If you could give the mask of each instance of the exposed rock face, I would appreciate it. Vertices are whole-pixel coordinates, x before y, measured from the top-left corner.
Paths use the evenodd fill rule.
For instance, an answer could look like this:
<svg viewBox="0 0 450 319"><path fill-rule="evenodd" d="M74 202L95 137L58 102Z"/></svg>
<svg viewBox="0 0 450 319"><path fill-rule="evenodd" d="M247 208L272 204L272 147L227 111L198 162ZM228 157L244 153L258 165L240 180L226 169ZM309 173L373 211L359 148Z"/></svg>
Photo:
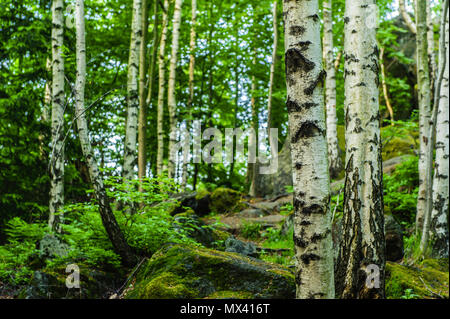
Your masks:
<svg viewBox="0 0 450 319"><path fill-rule="evenodd" d="M225 251L228 252L233 252L238 253L245 256L255 257L255 259L258 255L256 247L253 243L247 243L239 240L231 236L225 242Z"/></svg>
<svg viewBox="0 0 450 319"><path fill-rule="evenodd" d="M292 179L291 156L289 137L288 135L282 149L278 155L278 171L274 174L259 174L259 168L261 165L257 161L256 165L256 172L255 185L253 185L254 192L253 196L260 197L275 197L282 194L286 194L286 186L292 186Z"/></svg>
<svg viewBox="0 0 450 319"><path fill-rule="evenodd" d="M293 273L287 268L252 258L233 253L201 248L189 247L173 244L168 244L155 254L149 261L142 265L137 274L136 282L133 288L127 292L125 297L129 299L188 298L295 298L295 287Z"/></svg>
<svg viewBox="0 0 450 319"><path fill-rule="evenodd" d="M402 259L404 254L403 243L403 234L401 226L397 222L391 215L385 215L385 230L386 252L386 261L397 261Z"/></svg>

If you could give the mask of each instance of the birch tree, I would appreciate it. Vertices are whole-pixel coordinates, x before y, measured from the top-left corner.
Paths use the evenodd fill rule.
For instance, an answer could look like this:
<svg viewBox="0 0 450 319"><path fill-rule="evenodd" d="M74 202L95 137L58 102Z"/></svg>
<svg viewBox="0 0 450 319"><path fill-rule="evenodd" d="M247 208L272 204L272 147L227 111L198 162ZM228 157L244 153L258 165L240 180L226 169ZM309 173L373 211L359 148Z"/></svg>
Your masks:
<svg viewBox="0 0 450 319"><path fill-rule="evenodd" d="M50 176L51 182L50 191L49 214L48 224L50 229L59 230L58 224L62 221L63 216L60 210L64 204L64 159L65 155L64 148L64 105L65 101L64 86L64 60L62 54L64 25L63 8L63 0L54 0L52 3L52 101L51 124L52 148L50 160Z"/></svg>
<svg viewBox="0 0 450 319"><path fill-rule="evenodd" d="M438 257L448 257L449 240L448 227L448 211L449 189L448 180L449 166L448 159L449 155L448 94L448 69L447 65L448 49L448 0L445 0L442 8L441 23L439 57L439 67L433 106L432 122L430 126L430 142L428 148L428 153L432 154L434 146L436 145L436 157L434 179L433 178L433 164L431 160L427 167L428 188L427 195L427 207L424 220L421 242L420 247L422 253L426 255L429 239L432 239L432 254Z"/></svg>
<svg viewBox="0 0 450 319"><path fill-rule="evenodd" d="M138 132L138 177L140 182L139 189L142 193L142 182L146 175L146 139L147 117L147 103L145 95L146 91L145 87L146 83L146 52L147 40L148 18L148 13L147 0L142 0L142 16L141 18L142 34L140 46L139 77L139 109Z"/></svg>
<svg viewBox="0 0 450 319"><path fill-rule="evenodd" d="M75 90L75 109L79 138L83 154L87 162L89 170L89 175L92 182L98 204L102 222L113 246L115 252L120 255L124 264L130 266L135 264L136 258L131 249L126 242L113 213L111 208L110 201L106 193L94 153L90 142L87 122L85 114L84 100L86 76L86 55L85 34L84 11L84 0L76 0L75 18L76 30L76 48L77 52L76 61L77 68Z"/></svg>
<svg viewBox="0 0 450 319"><path fill-rule="evenodd" d="M277 57L278 41L278 33L277 10L278 5L276 0L274 1L273 8L273 14L272 12L273 20L273 39L272 58L270 70L269 88L268 101L268 113L267 126L269 130L271 128L272 120L272 101L275 69Z"/></svg>
<svg viewBox="0 0 450 319"><path fill-rule="evenodd" d="M417 234L422 231L426 208L428 181L426 174L427 172L428 161L432 161L432 156L427 151L430 138L429 133L430 129L431 109L431 86L428 59L427 19L426 8L426 0L416 0L416 25L417 29L416 40L417 72L418 101L419 105L419 135L420 139L419 158L418 171L419 169L419 187L417 204L416 227Z"/></svg>
<svg viewBox="0 0 450 319"><path fill-rule="evenodd" d="M446 16L444 30L441 34L441 37L445 37L445 51L440 56L441 70L445 70L440 87L439 102L439 109L437 117L436 148L436 160L433 187L433 208L431 218L431 225L433 246L432 249L433 255L448 258L449 250L449 234L448 225L449 203L449 164L448 160L450 155L449 148L449 63L448 59L449 53L449 23L448 0L447 3L447 10L442 13Z"/></svg>
<svg viewBox="0 0 450 319"><path fill-rule="evenodd" d="M194 95L194 82L195 60L196 39L197 7L197 0L191 0L191 19L190 42L190 48L189 71L189 84L188 82L189 90L189 95L187 105L188 111L189 113L187 123L187 127L189 130L191 119ZM184 191L187 181L187 172L188 168L187 157L184 157L183 161L181 186Z"/></svg>
<svg viewBox="0 0 450 319"><path fill-rule="evenodd" d="M414 34L418 33L417 32L415 23L412 20L409 14L406 9L405 4L405 0L399 0L399 10L406 25L410 31ZM413 0L415 1L417 0Z"/></svg>
<svg viewBox="0 0 450 319"><path fill-rule="evenodd" d="M177 61L179 46L179 42L181 18L181 8L183 0L175 0L174 14L173 19L172 46L171 51L169 76L168 85L168 104L170 128L169 145L169 154L168 177L171 178L175 178L176 158L176 152L175 148L177 140L176 132L177 126L177 118L176 95L175 91L176 85L176 75Z"/></svg>
<svg viewBox="0 0 450 319"><path fill-rule="evenodd" d="M125 136L124 155L123 176L124 180L130 180L134 178L134 167L137 162L136 146L137 138L138 112L139 102L139 93L138 89L139 73L139 65L140 47L142 40L142 0L133 0L133 8L131 32L130 51L128 63L127 90L127 115Z"/></svg>
<svg viewBox="0 0 450 319"><path fill-rule="evenodd" d="M168 20L169 0L164 0L163 8L162 27L158 59L159 75L158 101L157 118L157 175L161 176L163 172L164 146L164 133L163 128L164 110L165 76L165 70L166 66L165 61L165 51L167 36Z"/></svg>
<svg viewBox="0 0 450 319"><path fill-rule="evenodd" d="M332 0L324 0L323 5L323 21L324 29L323 44L326 75L325 86L326 86L325 95L325 101L327 113L327 133L328 153L329 169L331 177L337 177L342 168L342 162L340 156L337 132L336 100L336 79L334 63L335 61L333 55L333 42L332 19Z"/></svg>
<svg viewBox="0 0 450 319"><path fill-rule="evenodd" d="M319 5L317 0L284 1L285 35L285 52L287 95L287 108L289 115L289 132L291 139L291 148L294 194L294 238L296 262L295 278L297 298L334 298L334 274L331 232L331 215L329 207L330 193L327 152L325 113L323 106L323 84L325 73L322 67L322 51L320 35Z"/></svg>
<svg viewBox="0 0 450 319"><path fill-rule="evenodd" d="M377 8L375 0L354 0L346 1L345 8L344 45L345 95L346 150L344 200L344 209L342 225L343 229L342 241L339 250L336 277L336 291L338 296L342 298L372 298L377 299L385 297L384 288L385 251L381 149L379 102L379 80L378 49L376 38L376 27L375 23ZM373 271L378 275L374 282L370 281Z"/></svg>

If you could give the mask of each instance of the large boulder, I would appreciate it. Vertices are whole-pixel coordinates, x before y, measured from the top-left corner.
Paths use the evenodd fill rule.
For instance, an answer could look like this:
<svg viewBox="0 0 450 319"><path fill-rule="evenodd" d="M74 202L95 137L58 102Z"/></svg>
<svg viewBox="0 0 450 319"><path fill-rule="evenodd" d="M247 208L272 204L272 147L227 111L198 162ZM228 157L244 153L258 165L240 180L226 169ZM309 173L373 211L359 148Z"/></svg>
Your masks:
<svg viewBox="0 0 450 319"><path fill-rule="evenodd" d="M196 215L200 216L204 216L210 213L210 193L206 191L200 191L196 192L182 193L176 195L174 198L177 202L172 211L171 212L171 216L184 212L186 208L190 208L194 211Z"/></svg>
<svg viewBox="0 0 450 319"><path fill-rule="evenodd" d="M227 188L219 187L212 192L210 198L210 205L209 205L211 212L218 213L229 213L239 211L243 209L247 208L247 206L241 202L242 194L234 190Z"/></svg>
<svg viewBox="0 0 450 319"><path fill-rule="evenodd" d="M185 231L189 237L200 243L206 247L210 248L223 249L225 248L225 242L231 235L230 233L219 230L209 225L206 225L197 215L193 214L193 210L181 213L174 216L174 221L173 226L175 230L180 231Z"/></svg>
<svg viewBox="0 0 450 319"><path fill-rule="evenodd" d="M295 298L294 274L287 268L235 253L225 252L203 248L192 247L175 244L167 244L139 269L136 277L136 281L132 288L126 292L125 298L132 299L143 299L202 298Z"/></svg>

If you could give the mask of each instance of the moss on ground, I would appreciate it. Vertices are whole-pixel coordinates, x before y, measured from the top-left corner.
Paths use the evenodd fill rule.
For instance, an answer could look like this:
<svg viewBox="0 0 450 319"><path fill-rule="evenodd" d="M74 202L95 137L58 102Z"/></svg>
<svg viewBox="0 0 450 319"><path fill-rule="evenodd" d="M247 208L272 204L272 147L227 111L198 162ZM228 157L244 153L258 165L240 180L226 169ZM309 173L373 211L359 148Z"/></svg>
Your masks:
<svg viewBox="0 0 450 319"><path fill-rule="evenodd" d="M418 265L410 266L403 265L391 262L387 262L386 267L386 296L390 299L396 299L405 298L409 295L419 299L426 298L435 298L439 295L446 298L449 298L449 278L448 259L435 260L431 259L427 259Z"/></svg>

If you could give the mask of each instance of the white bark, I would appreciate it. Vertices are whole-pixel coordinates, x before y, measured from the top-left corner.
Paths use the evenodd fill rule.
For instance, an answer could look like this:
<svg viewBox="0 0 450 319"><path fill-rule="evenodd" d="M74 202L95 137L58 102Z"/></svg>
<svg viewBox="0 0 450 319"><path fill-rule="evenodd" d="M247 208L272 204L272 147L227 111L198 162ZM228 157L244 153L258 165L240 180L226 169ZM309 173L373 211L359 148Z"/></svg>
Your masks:
<svg viewBox="0 0 450 319"><path fill-rule="evenodd" d="M138 177L140 182L139 187L139 191L143 192L142 184L143 180L146 176L146 169L147 165L146 154L146 140L147 118L147 104L145 95L146 71L146 52L147 40L148 18L147 0L142 0L142 13L141 17L142 33L140 48L139 75L139 105L138 140Z"/></svg>
<svg viewBox="0 0 450 319"><path fill-rule="evenodd" d="M405 4L405 0L399 0L399 9L405 23L409 29L413 34L416 34L417 32L415 23L412 20L409 14L406 10Z"/></svg>
<svg viewBox="0 0 450 319"><path fill-rule="evenodd" d="M341 298L359 298L363 299L384 298L384 285L385 251L382 176L381 147L379 101L379 77L378 50L375 27L368 23L376 10L376 0L355 0L346 2L344 34L345 84L346 158L345 168L346 172L344 194L343 234L341 246L339 250L336 281L337 293ZM375 265L379 270L379 287L371 287L366 284L366 280L371 271L370 265Z"/></svg>
<svg viewBox="0 0 450 319"><path fill-rule="evenodd" d="M176 151L175 147L177 142L176 130L177 126L177 121L176 92L175 93L176 86L176 75L177 61L179 46L179 41L181 18L181 8L183 0L175 0L173 23L172 42L172 48L170 62L170 67L168 85L168 104L170 128L169 147L169 154L168 177L171 178L175 178L176 158Z"/></svg>
<svg viewBox="0 0 450 319"><path fill-rule="evenodd" d="M275 71L275 67L277 58L278 40L278 33L277 10L277 1L274 1L273 8L273 42L272 57L272 61L270 69L269 89L268 100L268 116L267 125L268 129L270 129L272 124L272 104L273 88Z"/></svg>
<svg viewBox="0 0 450 319"><path fill-rule="evenodd" d="M136 259L127 243L126 242L114 216L110 205L110 201L106 193L96 159L89 140L89 136L84 104L84 100L86 76L86 57L85 34L84 11L84 0L76 0L75 18L76 32L76 48L77 52L76 59L77 68L75 90L75 110L78 130L81 147L89 169L89 175L94 187L95 195L99 205L102 222L115 250L122 258L123 263L130 266L136 262Z"/></svg>
<svg viewBox="0 0 450 319"><path fill-rule="evenodd" d="M434 139L436 147L436 154L434 178L432 184L432 194L428 194L427 211L426 218L424 224L421 246L422 251L426 252L429 237L432 243L432 254L436 257L448 257L449 247L448 215L449 199L449 186L448 182L449 170L449 89L448 85L449 77L448 58L449 50L448 27L448 0L446 0L443 5L441 17L440 43L439 54L439 72L436 84L437 85L434 99L433 122L436 126L436 134ZM430 179L432 172L432 166L430 165L429 169ZM429 152L433 151L433 145L431 145Z"/></svg>
<svg viewBox="0 0 450 319"><path fill-rule="evenodd" d="M190 42L190 51L189 74L189 96L187 105L189 114L189 118L187 120L187 129L189 129L191 121L192 110L194 95L194 82L195 60L196 38L196 30L197 4L197 0L191 0L191 19ZM188 159L184 151L183 153L184 157L183 156L181 188L184 190L186 186L187 180L187 173L188 165L187 161Z"/></svg>
<svg viewBox="0 0 450 319"><path fill-rule="evenodd" d="M160 46L160 50L158 59L159 73L159 83L158 98L157 121L157 175L161 176L163 172L164 140L163 122L164 112L164 102L165 80L165 51L167 36L168 20L169 0L164 0L163 11L162 29L161 33Z"/></svg>
<svg viewBox="0 0 450 319"><path fill-rule="evenodd" d="M419 161L418 167L419 173L419 186L417 206L416 225L416 230L419 234L422 230L426 207L428 185L427 172L427 167L432 159L428 151L428 144L430 141L429 131L430 133L431 107L431 87L428 60L428 49L427 31L426 0L416 0L416 20L417 32L416 37L417 73L419 108L419 130L420 138Z"/></svg>
<svg viewBox="0 0 450 319"><path fill-rule="evenodd" d="M337 132L336 100L336 87L335 62L333 54L333 43L332 20L332 0L323 0L323 12L324 36L323 45L325 65L325 69L327 73L325 84L326 89L325 92L325 101L327 113L327 133L328 153L329 169L331 177L337 177L342 168L342 162L340 156Z"/></svg>
<svg viewBox="0 0 450 319"><path fill-rule="evenodd" d="M64 159L65 155L64 148L64 105L65 101L64 88L64 62L62 54L64 17L63 14L63 0L54 0L52 4L52 97L52 121L51 125L52 137L52 151L50 161L50 173L51 183L49 209L49 228L59 230L58 224L62 221L63 216L62 213L57 214L64 204Z"/></svg>
<svg viewBox="0 0 450 319"><path fill-rule="evenodd" d="M134 0L133 3L130 49L128 64L127 95L127 116L125 138L124 153L123 176L124 180L130 180L135 178L135 166L137 163L137 154L136 150L137 142L137 131L138 119L139 97L138 85L139 77L139 68L140 46L142 39L142 0Z"/></svg>
<svg viewBox="0 0 450 319"><path fill-rule="evenodd" d="M430 1L426 1L427 26L428 57L430 73L430 80L432 83L432 88L434 85L435 77L437 76L436 71L437 73L436 56L435 50L434 31L434 26L431 12L431 8Z"/></svg>
<svg viewBox="0 0 450 319"><path fill-rule="evenodd" d="M288 0L284 2L285 32L285 51L287 94L287 107L289 114L289 131L291 139L294 197L294 237L296 261L296 298L334 298L334 274L331 232L331 215L329 207L330 193L327 153L325 114L323 104L323 84L325 73L322 67L322 52L320 34L319 6L317 0L307 1Z"/></svg>

